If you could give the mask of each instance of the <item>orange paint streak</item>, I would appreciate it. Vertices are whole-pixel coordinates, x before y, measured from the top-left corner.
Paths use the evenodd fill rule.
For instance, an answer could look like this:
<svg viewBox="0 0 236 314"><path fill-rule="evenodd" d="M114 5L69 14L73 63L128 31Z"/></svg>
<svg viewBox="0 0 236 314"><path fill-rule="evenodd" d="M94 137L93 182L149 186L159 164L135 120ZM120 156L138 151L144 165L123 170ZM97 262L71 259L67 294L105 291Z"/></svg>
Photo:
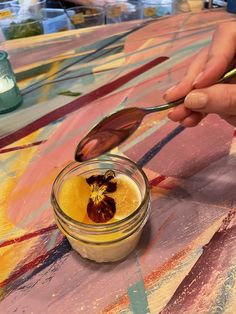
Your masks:
<svg viewBox="0 0 236 314"><path fill-rule="evenodd" d="M10 203L16 200L13 196L18 184L20 179L24 174L33 156L36 152L38 148L36 146L17 152L17 159L14 157L7 167L7 172L16 174L13 176L6 176L0 184L0 226L1 224L0 236L3 240L5 237L5 235L11 233L13 229L15 234L11 234L15 237L21 237L26 231L20 227L16 228L15 224L9 221L8 210L10 207ZM14 247L5 247L0 249L1 262L0 271L0 281L4 280L9 277L12 272L17 266L19 262L24 259L24 257L34 243L35 240L32 240L26 243L18 244L19 247L17 255ZM35 140L42 131L40 130L28 136L13 145L22 146L27 145L27 143L35 141ZM9 158L9 154L1 155L1 160L4 162L5 159ZM23 194L18 197L24 198L26 195ZM10 154L16 154L14 152Z"/></svg>
<svg viewBox="0 0 236 314"><path fill-rule="evenodd" d="M162 277L169 271L175 267L179 264L179 262L185 258L188 253L193 249L190 246L185 249L177 253L166 262L151 273L144 279L144 285L146 290L150 289L155 283L156 281ZM125 294L119 298L117 302L110 305L105 309L100 313L102 314L115 314L128 307L130 303L129 299L128 294Z"/></svg>
<svg viewBox="0 0 236 314"><path fill-rule="evenodd" d="M123 310L127 308L129 306L130 302L129 298L127 294L125 294L119 298L117 302L110 305L101 312L101 314L114 314L118 313Z"/></svg>
<svg viewBox="0 0 236 314"><path fill-rule="evenodd" d="M173 256L165 263L159 267L145 278L144 280L144 284L146 289L150 289L156 281L162 277L169 271L178 265L181 260L183 260L192 249L190 246L185 249L177 253Z"/></svg>

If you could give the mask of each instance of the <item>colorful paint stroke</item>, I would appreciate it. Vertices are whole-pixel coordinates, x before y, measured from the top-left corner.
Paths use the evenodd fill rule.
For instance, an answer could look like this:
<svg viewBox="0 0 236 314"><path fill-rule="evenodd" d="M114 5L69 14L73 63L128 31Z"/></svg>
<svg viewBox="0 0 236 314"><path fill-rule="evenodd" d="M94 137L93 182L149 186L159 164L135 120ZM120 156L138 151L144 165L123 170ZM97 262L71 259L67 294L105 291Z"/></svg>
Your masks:
<svg viewBox="0 0 236 314"><path fill-rule="evenodd" d="M61 168L71 160L77 143L90 128L104 116L123 107L136 106L153 106L163 103L162 93L183 76L195 53L201 48L208 44L215 29L219 24L234 17L220 10L172 16L155 21L132 22L94 29L78 30L2 43L1 49L8 50L25 102L18 110L0 117L0 177L0 313L58 313L113 314L117 313L156 314L235 313L236 303L235 293L236 255L236 220L235 216L236 200L236 139L234 129L216 116L209 116L198 126L192 129L185 129L168 120L166 112L149 115L134 135L113 152L127 156L141 165L148 176L152 192L151 216L138 247L125 261L113 264L96 264L80 258L70 247L67 241L56 227L52 213L50 202L51 185Z"/></svg>

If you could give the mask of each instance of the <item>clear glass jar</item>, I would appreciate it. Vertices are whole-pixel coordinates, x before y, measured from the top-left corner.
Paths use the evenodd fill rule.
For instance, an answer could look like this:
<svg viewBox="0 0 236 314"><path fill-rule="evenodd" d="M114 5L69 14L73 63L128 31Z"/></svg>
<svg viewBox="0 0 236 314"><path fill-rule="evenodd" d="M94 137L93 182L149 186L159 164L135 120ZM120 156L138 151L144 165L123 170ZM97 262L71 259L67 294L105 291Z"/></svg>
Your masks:
<svg viewBox="0 0 236 314"><path fill-rule="evenodd" d="M70 19L73 24L74 28L78 29L81 28L93 27L105 24L105 12L104 8L97 6L80 6L76 7L72 7L68 9L67 10L68 16L70 13Z"/></svg>
<svg viewBox="0 0 236 314"><path fill-rule="evenodd" d="M4 51L0 51L0 114L9 112L15 109L20 105L22 101L22 97L18 88L16 82L15 76L12 70L10 63L8 59L8 54Z"/></svg>
<svg viewBox="0 0 236 314"><path fill-rule="evenodd" d="M34 36L41 35L44 33L43 24L43 19L44 18L39 15L30 14L26 13L27 14L15 14L8 18L2 19L0 19L0 26L6 40L11 40L28 37Z"/></svg>
<svg viewBox="0 0 236 314"><path fill-rule="evenodd" d="M106 20L107 24L119 23L122 22L141 19L142 15L142 7L141 2L137 1L129 0L130 1L121 0L117 1L119 0L106 4Z"/></svg>
<svg viewBox="0 0 236 314"><path fill-rule="evenodd" d="M155 18L174 14L174 4L175 0L141 0L142 5L143 9L143 18Z"/></svg>
<svg viewBox="0 0 236 314"><path fill-rule="evenodd" d="M175 11L176 13L193 12L200 11L204 9L204 0L176 0L175 3Z"/></svg>
<svg viewBox="0 0 236 314"><path fill-rule="evenodd" d="M83 257L99 262L112 262L120 260L124 258L133 251L137 244L141 235L144 226L149 216L150 204L150 197L148 181L144 172L135 163L124 157L113 155L105 155L97 159L95 159L82 163L73 162L68 165L60 172L55 181L52 188L51 201L56 221L59 228L67 237L73 249L79 253ZM58 204L58 197L61 188L65 180L73 176L80 175L86 177L96 174L104 174L107 170L112 170L117 174L127 175L136 184L141 196L140 204L138 208L128 216L118 221L112 223L92 224L86 224L75 220L65 214Z"/></svg>

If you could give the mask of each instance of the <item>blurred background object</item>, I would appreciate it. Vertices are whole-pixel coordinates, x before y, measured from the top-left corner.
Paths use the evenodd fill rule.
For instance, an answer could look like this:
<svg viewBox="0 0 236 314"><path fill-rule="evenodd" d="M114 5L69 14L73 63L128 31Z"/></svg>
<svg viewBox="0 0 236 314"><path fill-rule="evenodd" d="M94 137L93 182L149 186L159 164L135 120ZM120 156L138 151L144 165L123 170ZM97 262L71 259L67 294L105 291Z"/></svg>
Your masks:
<svg viewBox="0 0 236 314"><path fill-rule="evenodd" d="M1 2L0 0L0 10L9 8L13 2L16 2L12 0L11 1L7 0L7 1L2 0Z"/></svg>
<svg viewBox="0 0 236 314"><path fill-rule="evenodd" d="M107 24L125 22L123 21L137 20L142 18L142 5L140 1L131 1L121 0L119 1L113 1L113 3L106 5L106 18Z"/></svg>
<svg viewBox="0 0 236 314"><path fill-rule="evenodd" d="M105 23L109 24L141 19L147 19L158 18L163 16L201 10L211 8L226 7L228 1L218 0L66 0L0 0L0 20L1 32L0 40L3 41L3 33L6 39L14 39L69 30L75 28L82 28L101 25ZM236 0L230 0L227 7L228 11L233 12L236 5Z"/></svg>
<svg viewBox="0 0 236 314"><path fill-rule="evenodd" d="M77 6L79 7L74 7L67 10L67 14L71 16L70 18L74 27L77 28L83 28L96 26L105 24L105 10L103 7L87 6Z"/></svg>
<svg viewBox="0 0 236 314"><path fill-rule="evenodd" d="M179 1L175 1L175 12L177 13L181 13L195 11L199 11L203 9L204 7L204 0L177 0Z"/></svg>
<svg viewBox="0 0 236 314"><path fill-rule="evenodd" d="M18 1L13 1L7 5L10 5L0 11L0 23L1 29L6 39L8 40L21 38L39 35L44 34L42 20L43 22L43 10L46 4L46 0L39 0L35 1L26 1L22 3Z"/></svg>
<svg viewBox="0 0 236 314"><path fill-rule="evenodd" d="M236 1L234 0L228 0L227 3L227 11L231 13L236 13Z"/></svg>
<svg viewBox="0 0 236 314"><path fill-rule="evenodd" d="M59 32L69 30L74 28L71 22L71 17L76 13L71 9L67 9L66 12L62 9L58 8L46 8L44 9L43 10L43 18L42 22L43 24L44 34Z"/></svg>
<svg viewBox="0 0 236 314"><path fill-rule="evenodd" d="M143 8L143 18L154 18L163 16L168 15L174 14L175 10L175 0L142 0L140 1Z"/></svg>
<svg viewBox="0 0 236 314"><path fill-rule="evenodd" d="M40 35L44 33L43 30L42 18L37 17L32 15L32 16L26 15L28 16L22 15L13 15L10 17L5 19L1 19L0 22L1 28L4 35L7 40L15 39L33 36Z"/></svg>
<svg viewBox="0 0 236 314"><path fill-rule="evenodd" d="M225 0L205 0L205 5L203 6L207 9L217 8L226 7L227 3L227 0L223 1Z"/></svg>

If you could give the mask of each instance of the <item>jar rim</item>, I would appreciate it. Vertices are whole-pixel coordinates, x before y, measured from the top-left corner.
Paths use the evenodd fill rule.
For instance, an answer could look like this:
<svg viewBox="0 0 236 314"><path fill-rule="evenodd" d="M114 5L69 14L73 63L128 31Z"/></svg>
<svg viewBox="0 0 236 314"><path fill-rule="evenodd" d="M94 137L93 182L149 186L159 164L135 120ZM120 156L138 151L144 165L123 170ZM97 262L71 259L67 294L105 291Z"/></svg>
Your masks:
<svg viewBox="0 0 236 314"><path fill-rule="evenodd" d="M80 227L84 228L89 227L95 230L103 229L105 227L117 227L135 217L138 212L140 212L143 207L149 198L149 184L148 179L145 173L140 166L128 158L119 155L111 154L106 154L99 158L95 158L85 162L79 163L75 161L72 161L61 170L54 181L52 187L51 196L51 200L53 207L56 205L57 210L62 217L74 225ZM87 224L74 219L66 214L61 208L59 204L55 195L55 187L62 176L66 171L68 169L73 165L78 165L74 168L78 168L90 162L99 161L99 162L107 160L108 161L112 161L109 159L103 159L107 157L110 158L116 158L128 162L136 168L139 172L144 180L145 185L145 189L144 196L141 201L138 207L129 215L122 219L112 223Z"/></svg>

